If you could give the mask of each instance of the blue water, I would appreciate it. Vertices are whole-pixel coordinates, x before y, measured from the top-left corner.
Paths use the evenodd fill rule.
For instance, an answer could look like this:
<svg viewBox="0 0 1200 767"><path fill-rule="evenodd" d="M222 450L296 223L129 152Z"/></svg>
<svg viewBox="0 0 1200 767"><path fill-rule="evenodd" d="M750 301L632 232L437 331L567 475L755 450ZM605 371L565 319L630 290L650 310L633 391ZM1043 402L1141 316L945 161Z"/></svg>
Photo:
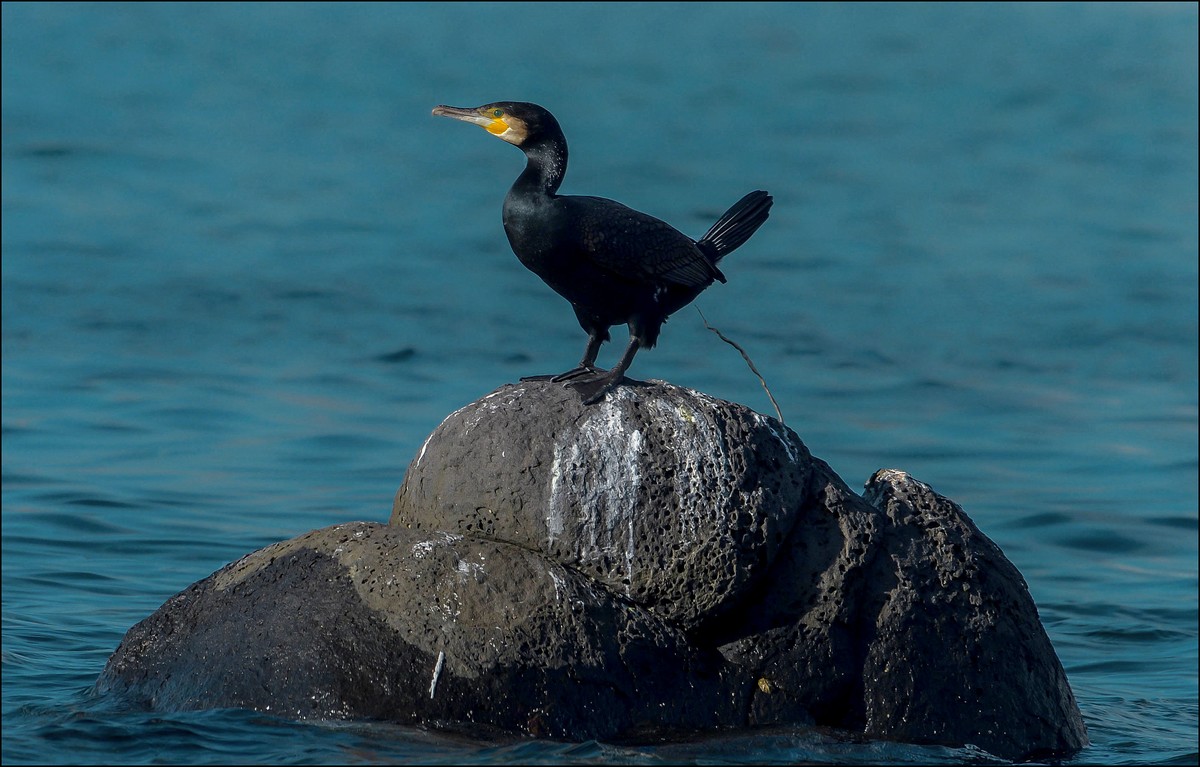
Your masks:
<svg viewBox="0 0 1200 767"><path fill-rule="evenodd" d="M3 761L7 763L435 762L990 763L980 752L869 742L802 728L719 735L677 744L544 743L367 723L283 721L244 711L154 715L94 697L90 688L126 630L177 592L248 551L349 519L385 521L409 460L445 414L523 375L561 371L577 361L585 340L567 306L514 260L500 228L500 203L524 158L474 127L430 117L433 105L535 100L557 113L574 150L564 192L609 196L668 220L695 237L744 192L765 187L776 197L770 222L722 266L729 279L698 300L709 321L748 350L795 431L855 487L879 467L901 467L959 502L1024 574L1083 711L1093 743L1075 763L1194 763L1198 733L1197 656L1197 12L1195 4L976 6L644 5L76 5L3 4ZM759 382L689 307L668 322L659 348L639 355L631 374L668 380L773 413Z"/></svg>

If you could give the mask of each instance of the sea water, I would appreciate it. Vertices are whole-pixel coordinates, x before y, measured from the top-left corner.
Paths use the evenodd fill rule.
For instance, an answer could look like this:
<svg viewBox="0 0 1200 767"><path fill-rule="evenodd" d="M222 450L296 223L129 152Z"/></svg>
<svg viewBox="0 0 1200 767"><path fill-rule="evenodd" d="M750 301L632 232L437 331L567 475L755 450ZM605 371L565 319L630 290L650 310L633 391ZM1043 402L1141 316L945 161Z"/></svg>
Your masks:
<svg viewBox="0 0 1200 767"><path fill-rule="evenodd" d="M154 713L93 695L92 685L125 632L174 594L249 551L321 527L351 520L385 521L409 460L445 414L523 375L559 372L575 364L586 341L567 305L513 258L500 227L500 202L524 163L519 151L470 126L429 116L436 103L470 106L503 99L541 102L559 117L573 149L564 192L612 197L698 236L741 194L761 187L776 198L770 221L722 266L729 279L697 300L709 322L747 349L793 430L854 487L880 467L901 468L959 502L1023 573L1080 704L1093 743L1075 762L1194 764L1197 757L1197 19L1196 5L431 4L83 5L3 4L3 762L166 763L442 762L447 763L944 763L996 761L979 751L872 742L807 727L713 734L673 743L557 743L363 722L291 722L252 712ZM663 379L774 414L760 383L689 307L670 319L657 349L639 354L630 375ZM624 341L620 327L600 361L610 365Z"/></svg>

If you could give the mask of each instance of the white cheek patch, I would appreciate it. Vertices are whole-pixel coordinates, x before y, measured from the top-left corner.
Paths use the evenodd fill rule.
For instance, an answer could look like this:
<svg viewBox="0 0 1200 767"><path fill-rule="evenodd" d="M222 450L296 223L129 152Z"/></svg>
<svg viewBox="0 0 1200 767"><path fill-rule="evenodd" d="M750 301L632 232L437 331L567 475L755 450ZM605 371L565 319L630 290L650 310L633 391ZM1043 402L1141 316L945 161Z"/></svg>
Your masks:
<svg viewBox="0 0 1200 767"><path fill-rule="evenodd" d="M526 135L524 131L510 126L507 130L500 134L497 134L499 138L511 144L519 146L524 140Z"/></svg>

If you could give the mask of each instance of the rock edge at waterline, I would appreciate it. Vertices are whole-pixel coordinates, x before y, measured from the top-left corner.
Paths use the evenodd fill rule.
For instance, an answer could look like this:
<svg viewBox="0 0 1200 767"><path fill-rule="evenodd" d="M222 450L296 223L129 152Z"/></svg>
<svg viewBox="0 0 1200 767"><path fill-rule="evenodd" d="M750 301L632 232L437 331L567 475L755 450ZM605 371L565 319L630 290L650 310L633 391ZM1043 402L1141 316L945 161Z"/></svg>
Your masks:
<svg viewBox="0 0 1200 767"><path fill-rule="evenodd" d="M779 724L822 724L888 740L976 747L1009 759L1073 752L1088 743L1080 712L1021 575L957 505L901 471L880 470L857 496L787 428L744 407L657 381L623 386L587 409L570 389L547 381L508 385L450 415L427 439L410 465L387 525L359 521L318 530L252 553L178 594L128 633L102 674L98 685L163 710L244 707L291 717L359 717L405 722L470 722L538 736L610 740L652 731Z"/></svg>

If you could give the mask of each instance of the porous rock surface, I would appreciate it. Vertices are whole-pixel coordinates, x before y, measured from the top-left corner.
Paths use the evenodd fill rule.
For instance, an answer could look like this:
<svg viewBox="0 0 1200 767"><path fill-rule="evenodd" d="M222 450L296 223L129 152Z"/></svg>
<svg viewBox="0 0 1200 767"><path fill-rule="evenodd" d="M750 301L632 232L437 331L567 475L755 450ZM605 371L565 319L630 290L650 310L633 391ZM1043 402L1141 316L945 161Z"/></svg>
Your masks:
<svg viewBox="0 0 1200 767"><path fill-rule="evenodd" d="M699 727L716 723L713 716L690 700L673 700L681 685L714 686L718 657L692 648L680 631L591 586L587 578L514 545L441 532L428 535L377 523L355 522L318 530L252 553L178 594L128 633L100 678L101 690L115 689L155 709L180 710L237 707L301 718L373 718L405 722L474 721L514 731L561 737L587 731L620 732L654 715L669 702L680 720Z"/></svg>
<svg viewBox="0 0 1200 767"><path fill-rule="evenodd" d="M809 453L792 431L750 409L674 386L643 384L619 388L599 405L584 409L571 389L532 381L502 389L451 415L427 440L410 466L393 507L392 524L421 530L448 530L515 543L576 569L621 596L689 631L717 620L747 597L801 513L811 466Z"/></svg>
<svg viewBox="0 0 1200 767"><path fill-rule="evenodd" d="M128 633L101 676L99 686L164 709L236 706L302 717L369 717L404 722L473 722L536 735L578 739L628 737L644 731L775 724L823 724L885 739L981 748L1008 759L1070 753L1088 743L1080 713L1021 576L957 505L900 471L877 471L863 497L854 493L787 428L746 408L661 382L626 384L591 408L560 384L532 381L504 387L448 416L418 451L398 492L389 524L352 523L319 530L250 554L179 594Z"/></svg>

